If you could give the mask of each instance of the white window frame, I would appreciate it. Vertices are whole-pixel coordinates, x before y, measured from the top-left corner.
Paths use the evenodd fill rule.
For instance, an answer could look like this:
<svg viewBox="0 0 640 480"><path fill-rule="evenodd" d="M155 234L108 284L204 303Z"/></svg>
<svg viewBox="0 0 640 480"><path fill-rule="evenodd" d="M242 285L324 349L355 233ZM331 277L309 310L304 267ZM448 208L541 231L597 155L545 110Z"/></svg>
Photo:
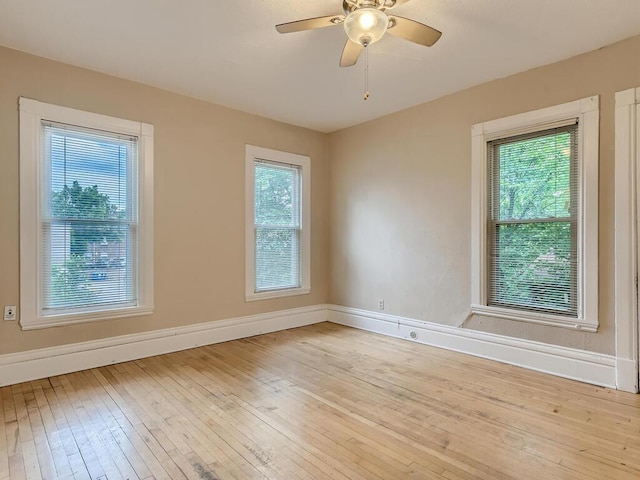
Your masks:
<svg viewBox="0 0 640 480"><path fill-rule="evenodd" d="M471 258L472 262L471 275L471 311L475 314L594 332L598 329L598 169L599 147L599 96L592 96L564 104L477 124L472 126L472 189ZM493 140L540 131L564 124L573 119L577 119L579 132L578 159L579 190L578 223L578 318L509 308L488 306L487 296L488 286L487 265L488 240L487 236L488 202L488 154L487 143Z"/></svg>
<svg viewBox="0 0 640 480"><path fill-rule="evenodd" d="M246 223L245 234L245 301L253 301L305 294L309 293L311 289L310 280L311 249L310 244L310 221L311 217L310 192L310 178L311 172L310 157L246 144L245 167L245 219ZM255 214L255 166L256 160L264 160L270 162L300 167L301 181L301 195L302 209L300 250L301 286L297 288L291 288L259 292L255 292L255 228L254 224Z"/></svg>
<svg viewBox="0 0 640 480"><path fill-rule="evenodd" d="M153 125L83 111L41 102L22 97L19 100L20 122L20 323L22 330L28 330L102 320L152 314L154 309L153 286ZM41 127L43 120L138 137L138 258L138 300L136 306L116 307L107 307L103 310L92 307L84 312L62 313L42 316L41 268L40 261L43 246L41 232L41 208L42 194L40 181L42 172L41 149L42 136Z"/></svg>

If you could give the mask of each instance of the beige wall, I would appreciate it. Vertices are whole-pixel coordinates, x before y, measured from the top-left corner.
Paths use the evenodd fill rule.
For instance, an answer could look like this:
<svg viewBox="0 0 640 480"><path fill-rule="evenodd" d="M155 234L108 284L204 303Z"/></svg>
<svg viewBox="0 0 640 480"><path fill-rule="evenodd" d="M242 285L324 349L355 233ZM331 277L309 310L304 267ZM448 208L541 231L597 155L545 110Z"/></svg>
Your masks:
<svg viewBox="0 0 640 480"><path fill-rule="evenodd" d="M640 85L640 36L630 39L584 55L475 87L380 119L331 134L329 155L331 160L331 278L330 301L337 304L372 310L377 310L376 299L385 299L385 312L428 321L471 328L610 354L614 352L613 218L614 214L614 92ZM593 334L487 318L468 318L470 303L470 185L470 129L473 124L574 100L597 94L601 100L600 156L599 295L600 332Z"/></svg>
<svg viewBox="0 0 640 480"><path fill-rule="evenodd" d="M231 110L157 89L6 49L0 47L0 306L19 303L18 97L23 96L50 103L154 124L155 131L155 315L24 332L17 323L0 321L0 354L209 321L270 311L325 303L328 298L328 190L329 172L327 135ZM244 159L246 143L308 155L312 158L312 293L303 296L246 303L244 299Z"/></svg>
<svg viewBox="0 0 640 480"><path fill-rule="evenodd" d="M155 315L24 332L16 322L0 322L0 354L309 305L331 303L374 310L378 299L384 299L387 313L612 354L614 349L613 222L613 93L640 85L640 36L594 52L476 87L371 122L326 135L235 111L161 90L2 48L0 50L0 305L19 304L18 96L150 123L155 125ZM594 95L601 95L599 276L600 284L600 332L592 334L486 318L468 318L470 291L470 130L472 124ZM244 302L244 143L312 156L312 293L305 296L248 303Z"/></svg>

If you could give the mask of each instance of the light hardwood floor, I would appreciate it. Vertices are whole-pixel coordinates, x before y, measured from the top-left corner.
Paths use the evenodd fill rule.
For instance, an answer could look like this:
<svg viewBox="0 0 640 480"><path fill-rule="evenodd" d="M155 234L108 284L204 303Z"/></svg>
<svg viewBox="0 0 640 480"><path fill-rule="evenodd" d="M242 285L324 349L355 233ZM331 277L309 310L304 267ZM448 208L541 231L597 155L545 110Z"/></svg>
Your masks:
<svg viewBox="0 0 640 480"><path fill-rule="evenodd" d="M539 479L640 479L640 396L617 392L442 350L327 323L0 388L0 479L185 479L325 479L346 480L393 479Z"/></svg>

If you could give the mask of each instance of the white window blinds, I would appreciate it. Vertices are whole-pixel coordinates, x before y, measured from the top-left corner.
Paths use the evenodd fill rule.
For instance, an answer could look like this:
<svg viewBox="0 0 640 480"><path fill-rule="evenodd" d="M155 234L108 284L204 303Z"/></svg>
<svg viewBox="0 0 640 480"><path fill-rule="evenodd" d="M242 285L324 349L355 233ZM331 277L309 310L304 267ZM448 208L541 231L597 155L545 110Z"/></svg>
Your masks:
<svg viewBox="0 0 640 480"><path fill-rule="evenodd" d="M42 122L41 181L42 185L41 216L41 314L48 315L68 312L102 310L107 308L137 305L137 204L137 164L138 138L50 122Z"/></svg>
<svg viewBox="0 0 640 480"><path fill-rule="evenodd" d="M568 125L488 142L489 173L488 266L488 305L577 317L578 301L578 168L578 126L575 122Z"/></svg>
<svg viewBox="0 0 640 480"><path fill-rule="evenodd" d="M255 160L254 178L255 200L254 217L255 243L255 293L301 287L301 190L301 167L294 165L289 165L261 160Z"/></svg>

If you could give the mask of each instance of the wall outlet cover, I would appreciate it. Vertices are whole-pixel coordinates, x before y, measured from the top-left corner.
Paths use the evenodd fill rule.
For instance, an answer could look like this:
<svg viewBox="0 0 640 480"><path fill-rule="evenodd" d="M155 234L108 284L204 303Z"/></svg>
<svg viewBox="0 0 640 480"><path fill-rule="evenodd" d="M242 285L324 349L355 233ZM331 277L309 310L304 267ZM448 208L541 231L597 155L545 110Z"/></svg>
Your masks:
<svg viewBox="0 0 640 480"><path fill-rule="evenodd" d="M9 321L15 321L16 319L16 306L11 305L9 306L5 306L4 309L4 320Z"/></svg>

